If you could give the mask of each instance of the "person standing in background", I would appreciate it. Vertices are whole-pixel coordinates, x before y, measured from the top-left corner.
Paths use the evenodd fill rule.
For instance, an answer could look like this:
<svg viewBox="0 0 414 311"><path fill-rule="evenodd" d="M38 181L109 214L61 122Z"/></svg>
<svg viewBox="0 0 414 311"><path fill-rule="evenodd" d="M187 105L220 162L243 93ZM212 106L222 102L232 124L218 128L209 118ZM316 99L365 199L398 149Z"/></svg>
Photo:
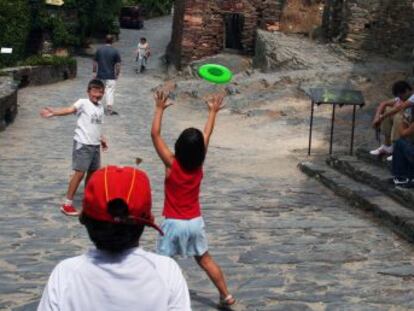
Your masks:
<svg viewBox="0 0 414 311"><path fill-rule="evenodd" d="M98 49L96 53L94 58L93 71L96 76L96 78L103 81L105 85L105 93L106 115L118 115L118 113L113 110L114 99L114 95L116 83L120 73L121 63L121 58L119 52L112 46L113 42L113 35L107 35L105 40L106 44L102 47Z"/></svg>

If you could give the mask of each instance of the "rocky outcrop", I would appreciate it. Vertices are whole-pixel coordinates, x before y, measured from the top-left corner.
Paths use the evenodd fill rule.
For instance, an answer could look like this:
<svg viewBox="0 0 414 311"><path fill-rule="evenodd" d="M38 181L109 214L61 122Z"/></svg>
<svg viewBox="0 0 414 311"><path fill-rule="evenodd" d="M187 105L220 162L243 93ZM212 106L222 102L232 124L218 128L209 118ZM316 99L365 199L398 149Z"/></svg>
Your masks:
<svg viewBox="0 0 414 311"><path fill-rule="evenodd" d="M2 76L0 79L0 131L5 130L6 126L13 122L17 114L18 107L17 106L17 86L11 77Z"/></svg>
<svg viewBox="0 0 414 311"><path fill-rule="evenodd" d="M333 41L340 42L346 49L375 52L401 58L412 56L412 52L414 47L414 36L413 1L409 0L363 0L365 1L355 0L344 1L340 0L326 0L323 22L323 28L328 38Z"/></svg>
<svg viewBox="0 0 414 311"><path fill-rule="evenodd" d="M303 36L297 35L286 35L280 32L268 32L258 29L256 41L255 54L253 61L253 66L260 69L265 72L280 70L301 70L315 68L323 70L323 67L329 67L330 64L336 66L342 62L337 56L330 52L326 46L315 42Z"/></svg>

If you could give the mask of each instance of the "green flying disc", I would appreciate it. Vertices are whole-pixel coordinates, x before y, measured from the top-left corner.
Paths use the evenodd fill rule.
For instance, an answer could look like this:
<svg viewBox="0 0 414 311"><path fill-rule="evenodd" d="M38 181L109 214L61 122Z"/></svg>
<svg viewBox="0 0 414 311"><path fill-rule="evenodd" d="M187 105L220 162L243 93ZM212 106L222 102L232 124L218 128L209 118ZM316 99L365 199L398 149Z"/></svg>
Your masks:
<svg viewBox="0 0 414 311"><path fill-rule="evenodd" d="M204 79L210 82L218 84L224 84L230 82L233 76L233 73L226 67L221 65L215 64L206 64L202 66L201 66L198 71L199 75Z"/></svg>

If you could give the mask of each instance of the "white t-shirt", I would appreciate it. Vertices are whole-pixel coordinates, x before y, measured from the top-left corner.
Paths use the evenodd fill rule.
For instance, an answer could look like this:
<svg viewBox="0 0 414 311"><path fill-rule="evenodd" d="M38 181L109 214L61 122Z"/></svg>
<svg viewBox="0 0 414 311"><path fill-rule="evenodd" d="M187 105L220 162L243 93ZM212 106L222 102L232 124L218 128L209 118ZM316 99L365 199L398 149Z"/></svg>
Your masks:
<svg viewBox="0 0 414 311"><path fill-rule="evenodd" d="M145 56L146 56L148 51L149 51L149 44L147 43L143 44L140 42L139 42L137 47L138 49L138 58L141 59Z"/></svg>
<svg viewBox="0 0 414 311"><path fill-rule="evenodd" d="M101 127L103 123L104 113L104 106L100 103L96 104L92 103L89 99L79 99L74 105L78 119L77 122L77 126L75 130L74 140L80 143L88 145L100 145L101 133Z"/></svg>
<svg viewBox="0 0 414 311"><path fill-rule="evenodd" d="M54 269L44 290L42 298L38 307L38 311L50 311L54 310L65 311L124 311L128 310L151 311L187 311L191 309L188 287L180 269L177 263L171 258L150 253L138 248L134 248L118 255L111 255L105 252L94 249L80 256L67 259L59 263Z"/></svg>

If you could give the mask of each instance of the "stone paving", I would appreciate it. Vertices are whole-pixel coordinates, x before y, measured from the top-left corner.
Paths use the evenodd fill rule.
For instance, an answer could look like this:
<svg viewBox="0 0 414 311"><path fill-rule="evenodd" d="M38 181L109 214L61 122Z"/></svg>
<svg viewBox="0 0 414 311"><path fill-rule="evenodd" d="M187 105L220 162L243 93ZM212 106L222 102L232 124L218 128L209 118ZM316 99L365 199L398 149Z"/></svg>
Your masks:
<svg viewBox="0 0 414 311"><path fill-rule="evenodd" d="M414 310L413 246L403 240L362 213L354 210L317 183L302 176L296 168L297 161L285 147L287 125L262 121L258 124L225 110L219 118L205 167L205 177L202 190L202 200L211 252L226 274L232 292L239 300L236 310ZM83 228L75 219L64 218L58 208L66 189L70 171L70 156L75 117L66 117L44 120L39 117L39 109L44 106L65 106L84 96L87 81L91 78L91 59L79 58L79 75L77 79L51 85L22 89L19 95L20 110L16 122L0 135L0 210L0 310L34 310L51 270L62 259L79 254L91 246ZM144 31L124 31L116 46L120 48L124 61L123 71L116 94L116 109L121 116L106 118L105 133L109 138L110 150L104 156L104 164L133 165L136 157L144 158L141 168L149 173L153 188L154 214L161 223L163 168L152 147L149 132L153 108L151 89L162 82L157 56L161 55L169 38L170 20L164 18L148 21ZM191 291L193 310L214 310L218 296L212 285L191 259L180 259L179 263L183 269ZM185 103L177 103L167 111L163 132L170 146L184 126L193 125L202 127L206 114L203 106ZM133 69L133 51L137 39L143 32L153 45L154 58L147 74L137 76ZM147 229L142 245L150 251L154 248L156 233ZM262 133L266 126L275 131L271 139ZM75 203L80 204L81 188Z"/></svg>

